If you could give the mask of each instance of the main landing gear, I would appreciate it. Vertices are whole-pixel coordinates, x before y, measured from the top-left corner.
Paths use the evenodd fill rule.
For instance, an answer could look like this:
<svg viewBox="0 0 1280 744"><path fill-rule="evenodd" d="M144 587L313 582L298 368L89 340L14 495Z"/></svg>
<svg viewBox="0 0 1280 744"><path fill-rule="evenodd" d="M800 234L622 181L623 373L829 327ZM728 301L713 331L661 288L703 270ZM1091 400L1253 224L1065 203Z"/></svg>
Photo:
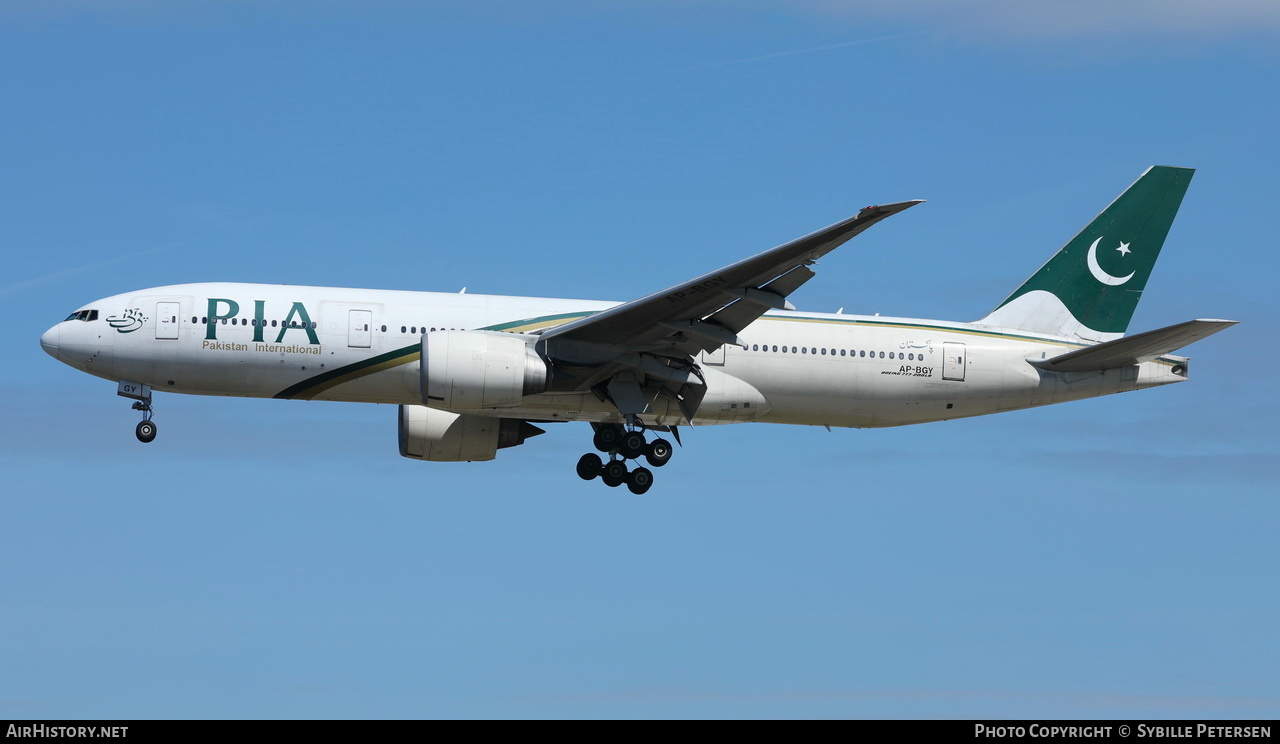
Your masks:
<svg viewBox="0 0 1280 744"><path fill-rule="evenodd" d="M608 487L616 487L626 483L631 493L644 494L653 484L653 474L648 468L638 467L629 471L625 461L642 457L654 468L661 467L668 462L673 452L672 444L660 438L647 443L643 430L628 430L618 424L604 424L597 427L593 442L598 451L609 454L609 461L604 461L597 453L587 453L580 458L577 465L577 473L583 480L591 480L599 476Z"/></svg>

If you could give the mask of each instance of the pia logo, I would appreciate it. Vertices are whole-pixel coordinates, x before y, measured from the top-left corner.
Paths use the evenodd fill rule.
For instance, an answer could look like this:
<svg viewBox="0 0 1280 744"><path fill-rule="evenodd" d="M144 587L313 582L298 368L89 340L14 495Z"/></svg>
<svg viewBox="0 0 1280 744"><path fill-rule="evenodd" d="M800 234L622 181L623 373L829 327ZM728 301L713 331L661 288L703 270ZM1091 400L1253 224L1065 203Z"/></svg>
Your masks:
<svg viewBox="0 0 1280 744"><path fill-rule="evenodd" d="M140 329L148 319L141 311L135 308L127 309L121 316L110 316L105 319L109 325L120 333L130 333Z"/></svg>

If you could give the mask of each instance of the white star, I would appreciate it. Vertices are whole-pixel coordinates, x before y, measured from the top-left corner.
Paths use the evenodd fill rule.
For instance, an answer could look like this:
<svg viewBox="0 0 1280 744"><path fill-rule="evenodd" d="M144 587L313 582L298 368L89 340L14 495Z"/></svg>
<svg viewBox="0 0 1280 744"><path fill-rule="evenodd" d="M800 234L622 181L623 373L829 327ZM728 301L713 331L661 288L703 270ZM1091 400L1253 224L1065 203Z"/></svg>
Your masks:
<svg viewBox="0 0 1280 744"><path fill-rule="evenodd" d="M1123 255L1127 255L1131 252L1129 248L1130 243L1126 243L1122 242L1116 250Z"/></svg>

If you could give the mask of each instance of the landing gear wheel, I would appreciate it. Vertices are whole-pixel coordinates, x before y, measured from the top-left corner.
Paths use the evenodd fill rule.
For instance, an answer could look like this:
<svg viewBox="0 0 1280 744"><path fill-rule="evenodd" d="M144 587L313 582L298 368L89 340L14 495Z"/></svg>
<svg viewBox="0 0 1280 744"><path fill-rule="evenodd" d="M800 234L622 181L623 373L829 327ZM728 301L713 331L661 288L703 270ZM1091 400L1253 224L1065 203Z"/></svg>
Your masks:
<svg viewBox="0 0 1280 744"><path fill-rule="evenodd" d="M645 454L646 459L650 465L656 468L664 466L670 459L673 453L672 445L666 440L659 438L650 443Z"/></svg>
<svg viewBox="0 0 1280 744"><path fill-rule="evenodd" d="M604 466L600 457L594 453L587 453L582 456L578 462L576 468L578 476L584 480L590 481L600 475Z"/></svg>
<svg viewBox="0 0 1280 744"><path fill-rule="evenodd" d="M624 434L624 430L619 426L615 424L604 424L596 432L593 438L593 443L596 448L602 452L610 452L617 448Z"/></svg>
<svg viewBox="0 0 1280 744"><path fill-rule="evenodd" d="M653 483L653 476L650 470L643 467L639 467L629 473L627 481L629 490L634 494L638 495L643 494L649 490Z"/></svg>
<svg viewBox="0 0 1280 744"><path fill-rule="evenodd" d="M646 442L643 432L634 431L625 433L622 437L618 447L620 454L627 459L635 459L641 456L646 450Z"/></svg>
<svg viewBox="0 0 1280 744"><path fill-rule="evenodd" d="M628 473L625 463L620 460L612 460L604 465L602 477L602 481L609 487L616 487L627 481L628 477Z"/></svg>
<svg viewBox="0 0 1280 744"><path fill-rule="evenodd" d="M145 420L138 423L135 432L137 439L141 442L148 443L154 440L157 434L157 429L155 424L149 420Z"/></svg>

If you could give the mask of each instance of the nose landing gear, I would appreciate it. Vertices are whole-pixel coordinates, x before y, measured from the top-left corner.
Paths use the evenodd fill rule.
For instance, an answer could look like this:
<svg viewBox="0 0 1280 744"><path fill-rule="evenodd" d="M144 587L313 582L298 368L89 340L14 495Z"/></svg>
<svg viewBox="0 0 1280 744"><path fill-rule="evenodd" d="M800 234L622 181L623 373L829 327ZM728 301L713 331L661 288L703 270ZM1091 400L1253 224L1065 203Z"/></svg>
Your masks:
<svg viewBox="0 0 1280 744"><path fill-rule="evenodd" d="M132 408L142 412L143 420L136 426L135 435L140 442L148 443L154 440L157 434L157 428L152 419L152 390L150 386L144 384L122 381L119 385L117 394L121 396L134 399Z"/></svg>
<svg viewBox="0 0 1280 744"><path fill-rule="evenodd" d="M653 474L648 468L638 467L629 471L625 460L645 458L652 467L662 467L668 462L674 450L669 442L660 438L647 443L643 429L626 430L619 424L603 424L596 427L593 443L598 450L609 455L607 462L595 453L587 453L580 458L577 465L577 473L583 480L592 480L598 476L608 487L616 487L625 483L631 492L638 495L647 492L653 483Z"/></svg>

